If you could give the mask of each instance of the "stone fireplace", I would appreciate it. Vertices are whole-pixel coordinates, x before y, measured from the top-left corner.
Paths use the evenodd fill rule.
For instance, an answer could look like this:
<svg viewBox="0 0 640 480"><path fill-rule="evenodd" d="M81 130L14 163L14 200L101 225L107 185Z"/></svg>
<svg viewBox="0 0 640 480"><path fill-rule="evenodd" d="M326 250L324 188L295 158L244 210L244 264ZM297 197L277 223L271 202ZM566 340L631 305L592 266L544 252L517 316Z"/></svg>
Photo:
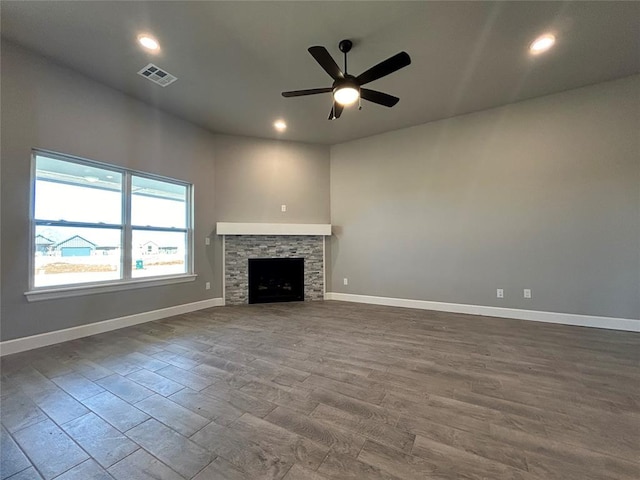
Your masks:
<svg viewBox="0 0 640 480"><path fill-rule="evenodd" d="M331 225L303 224L255 224L225 223L219 222L217 226L217 235L223 235L224 278L223 289L225 304L230 305L245 304L249 303L249 259L269 259L302 258L304 263L303 288L305 301L324 300L325 286L325 236L331 233Z"/></svg>

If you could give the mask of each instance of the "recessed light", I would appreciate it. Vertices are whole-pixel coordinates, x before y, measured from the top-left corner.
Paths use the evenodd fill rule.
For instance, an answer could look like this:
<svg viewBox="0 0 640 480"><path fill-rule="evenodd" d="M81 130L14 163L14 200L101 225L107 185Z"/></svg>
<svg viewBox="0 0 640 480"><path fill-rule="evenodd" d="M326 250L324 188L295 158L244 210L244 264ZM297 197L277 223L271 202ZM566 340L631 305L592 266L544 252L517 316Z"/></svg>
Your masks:
<svg viewBox="0 0 640 480"><path fill-rule="evenodd" d="M85 176L84 178L87 182L94 183L99 181L99 178L94 176Z"/></svg>
<svg viewBox="0 0 640 480"><path fill-rule="evenodd" d="M275 129L281 132L285 131L287 127L286 122L285 124L284 120L276 120L273 125Z"/></svg>
<svg viewBox="0 0 640 480"><path fill-rule="evenodd" d="M154 38L146 34L142 34L138 36L138 41L141 46L148 50L153 51L157 51L160 47L158 41Z"/></svg>
<svg viewBox="0 0 640 480"><path fill-rule="evenodd" d="M531 54L536 55L544 52L550 49L555 43L556 39L553 34L544 34L533 41L530 45L529 49Z"/></svg>

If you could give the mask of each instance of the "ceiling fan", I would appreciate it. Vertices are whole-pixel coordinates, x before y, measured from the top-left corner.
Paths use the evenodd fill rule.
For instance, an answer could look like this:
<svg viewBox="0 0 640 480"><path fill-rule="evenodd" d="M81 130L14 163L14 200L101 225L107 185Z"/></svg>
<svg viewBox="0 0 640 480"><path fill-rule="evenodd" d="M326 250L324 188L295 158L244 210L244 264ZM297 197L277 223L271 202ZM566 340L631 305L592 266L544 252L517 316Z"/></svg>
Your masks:
<svg viewBox="0 0 640 480"><path fill-rule="evenodd" d="M293 97L311 95L332 92L334 101L328 120L332 120L340 117L345 106L353 104L361 98L386 107L392 107L399 102L399 98L385 93L360 87L368 83L388 75L410 64L411 60L410 56L403 51L379 63L356 77L347 73L347 53L352 49L353 42L347 39L339 42L339 50L344 53L344 73L338 66L324 46L313 46L308 48L309 52L325 71L334 79L332 87L281 92L283 97Z"/></svg>

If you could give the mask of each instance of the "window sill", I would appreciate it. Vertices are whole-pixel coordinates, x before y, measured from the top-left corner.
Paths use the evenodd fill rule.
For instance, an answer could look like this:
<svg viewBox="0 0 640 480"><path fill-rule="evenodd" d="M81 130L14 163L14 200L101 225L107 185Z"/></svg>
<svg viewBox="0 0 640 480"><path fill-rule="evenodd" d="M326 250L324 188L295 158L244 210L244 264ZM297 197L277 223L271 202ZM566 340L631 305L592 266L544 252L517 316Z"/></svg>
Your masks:
<svg viewBox="0 0 640 480"><path fill-rule="evenodd" d="M196 280L197 274L185 274L177 276L147 278L122 281L115 283L108 283L85 285L79 285L60 287L38 289L29 291L24 294L29 302L48 300L62 298L88 295L151 287L181 283L192 282Z"/></svg>

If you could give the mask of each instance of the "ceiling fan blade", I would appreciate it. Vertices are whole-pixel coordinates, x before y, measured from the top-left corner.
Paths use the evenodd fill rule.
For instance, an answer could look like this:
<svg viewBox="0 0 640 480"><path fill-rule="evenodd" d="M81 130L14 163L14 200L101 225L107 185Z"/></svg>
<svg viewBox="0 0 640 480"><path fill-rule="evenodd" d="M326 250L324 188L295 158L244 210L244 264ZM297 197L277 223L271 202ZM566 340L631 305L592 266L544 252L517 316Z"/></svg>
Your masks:
<svg viewBox="0 0 640 480"><path fill-rule="evenodd" d="M331 87L326 88L320 88L301 90L282 92L282 96L288 98L293 97L310 95L333 92Z"/></svg>
<svg viewBox="0 0 640 480"><path fill-rule="evenodd" d="M398 103L399 99L400 98L381 92L364 88L361 88L361 97L366 100L388 107L392 107Z"/></svg>
<svg viewBox="0 0 640 480"><path fill-rule="evenodd" d="M328 120L332 120L340 118L344 108L344 106L334 101Z"/></svg>
<svg viewBox="0 0 640 480"><path fill-rule="evenodd" d="M388 75L410 64L411 60L410 56L405 52L401 52L379 63L358 76L356 80L361 85L368 83Z"/></svg>
<svg viewBox="0 0 640 480"><path fill-rule="evenodd" d="M344 78L344 74L324 46L313 46L308 48L309 52L325 71L335 80Z"/></svg>

